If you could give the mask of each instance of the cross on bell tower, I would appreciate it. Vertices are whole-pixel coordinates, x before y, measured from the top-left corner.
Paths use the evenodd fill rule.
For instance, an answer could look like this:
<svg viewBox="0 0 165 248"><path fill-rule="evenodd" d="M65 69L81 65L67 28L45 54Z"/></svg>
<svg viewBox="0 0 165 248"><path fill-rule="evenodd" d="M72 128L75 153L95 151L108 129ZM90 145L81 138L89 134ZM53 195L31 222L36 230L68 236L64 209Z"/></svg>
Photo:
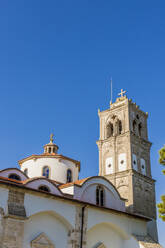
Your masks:
<svg viewBox="0 0 165 248"><path fill-rule="evenodd" d="M121 97L123 97L126 92L125 90L124 92L122 88L120 93L117 94Z"/></svg>

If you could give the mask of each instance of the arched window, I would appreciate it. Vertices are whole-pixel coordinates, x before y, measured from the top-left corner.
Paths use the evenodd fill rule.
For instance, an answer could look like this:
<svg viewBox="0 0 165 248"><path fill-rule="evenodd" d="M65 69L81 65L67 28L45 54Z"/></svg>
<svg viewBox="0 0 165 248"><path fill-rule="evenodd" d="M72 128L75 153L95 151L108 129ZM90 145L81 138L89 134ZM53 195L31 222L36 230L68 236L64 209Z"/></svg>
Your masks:
<svg viewBox="0 0 165 248"><path fill-rule="evenodd" d="M105 199L104 198L104 190L101 186L97 186L96 191L96 205L103 206L104 206Z"/></svg>
<svg viewBox="0 0 165 248"><path fill-rule="evenodd" d="M46 185L42 185L38 187L38 191L39 190L47 192L50 192L50 190Z"/></svg>
<svg viewBox="0 0 165 248"><path fill-rule="evenodd" d="M119 126L118 125L119 130L119 134L123 133L122 132L122 123L120 119L118 124Z"/></svg>
<svg viewBox="0 0 165 248"><path fill-rule="evenodd" d="M96 205L99 205L100 200L100 196L99 187L97 187L96 190Z"/></svg>
<svg viewBox="0 0 165 248"><path fill-rule="evenodd" d="M27 168L24 170L24 174L27 175L28 175L28 169Z"/></svg>
<svg viewBox="0 0 165 248"><path fill-rule="evenodd" d="M141 122L138 126L138 131L140 137L142 134L142 125Z"/></svg>
<svg viewBox="0 0 165 248"><path fill-rule="evenodd" d="M72 181L72 172L69 168L67 171L67 183L73 182Z"/></svg>
<svg viewBox="0 0 165 248"><path fill-rule="evenodd" d="M102 189L100 189L100 205L103 206L104 206L104 190Z"/></svg>
<svg viewBox="0 0 165 248"><path fill-rule="evenodd" d="M12 179L16 180L21 181L21 179L19 175L13 173L9 175L8 178L11 179Z"/></svg>
<svg viewBox="0 0 165 248"><path fill-rule="evenodd" d="M49 147L48 152L49 153L51 153L51 147Z"/></svg>
<svg viewBox="0 0 165 248"><path fill-rule="evenodd" d="M133 132L136 132L136 124L137 126L135 119L133 122Z"/></svg>
<svg viewBox="0 0 165 248"><path fill-rule="evenodd" d="M46 167L43 167L43 171L42 175L47 178L49 178L49 173L50 175L49 171L49 167L48 166L44 166Z"/></svg>
<svg viewBox="0 0 165 248"><path fill-rule="evenodd" d="M110 121L106 127L106 138L108 138L112 136L113 136L113 125Z"/></svg>

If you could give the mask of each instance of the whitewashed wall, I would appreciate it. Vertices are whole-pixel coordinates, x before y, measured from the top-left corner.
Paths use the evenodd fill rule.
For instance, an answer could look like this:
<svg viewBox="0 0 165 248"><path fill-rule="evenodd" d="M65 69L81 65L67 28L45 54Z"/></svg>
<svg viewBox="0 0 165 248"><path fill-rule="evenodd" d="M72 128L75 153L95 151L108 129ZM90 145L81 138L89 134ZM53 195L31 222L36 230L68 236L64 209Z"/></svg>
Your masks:
<svg viewBox="0 0 165 248"><path fill-rule="evenodd" d="M10 174L17 174L19 177L20 175L20 177L22 181L27 180L27 178L19 169L15 168L11 168L9 169L8 169L0 171L0 176L8 178Z"/></svg>
<svg viewBox="0 0 165 248"><path fill-rule="evenodd" d="M71 169L73 176L73 181L79 180L78 179L78 172L79 174L78 168L73 162L66 160L60 160L56 158L51 158L48 157L44 158L32 159L27 161L22 164L21 169L23 171L26 169L28 169L28 177L32 178L34 177L38 177L42 176L42 171L44 166L48 166L50 169L50 179L63 183L66 183L67 175L67 170L70 169Z"/></svg>
<svg viewBox="0 0 165 248"><path fill-rule="evenodd" d="M33 240L39 235L42 233L45 233L55 247L56 248L63 248L67 247L68 229L63 222L52 213L40 213L30 217L25 223L24 230L24 238L23 247L30 248L31 248L30 243Z"/></svg>
<svg viewBox="0 0 165 248"><path fill-rule="evenodd" d="M101 177L93 177L89 179L81 186L83 187L75 187L74 198L80 200L91 203L96 204L96 187L101 184L104 189L105 197L104 196L105 201L104 202L104 206L118 210L125 211L125 202L121 200L119 195L117 191L111 183Z"/></svg>
<svg viewBox="0 0 165 248"><path fill-rule="evenodd" d="M88 216L87 239L87 248L91 248L92 247L99 242L101 242L108 248L122 248L120 247L127 248L131 247L129 248L135 247L133 248L138 248L139 246L138 242L132 237L132 234L142 235L146 235L147 234L146 223L145 221L130 217L125 216L118 214L114 214L107 211L102 211L95 209L89 208L88 211Z"/></svg>
<svg viewBox="0 0 165 248"><path fill-rule="evenodd" d="M73 228L75 223L75 216L76 206L65 201L58 199L53 199L45 197L36 196L36 195L27 194L26 193L24 202L25 206L26 212L27 217L43 212L51 212L55 214L58 218L63 219L63 223L69 228Z"/></svg>
<svg viewBox="0 0 165 248"><path fill-rule="evenodd" d="M47 186L49 188L50 192L51 193L57 195L62 195L62 192L55 186L57 185L55 185L46 179L44 178L38 178L40 179L35 179L33 180L32 178L32 181L28 181L28 183L26 183L26 185L29 189L30 188L38 190L39 187L42 186Z"/></svg>

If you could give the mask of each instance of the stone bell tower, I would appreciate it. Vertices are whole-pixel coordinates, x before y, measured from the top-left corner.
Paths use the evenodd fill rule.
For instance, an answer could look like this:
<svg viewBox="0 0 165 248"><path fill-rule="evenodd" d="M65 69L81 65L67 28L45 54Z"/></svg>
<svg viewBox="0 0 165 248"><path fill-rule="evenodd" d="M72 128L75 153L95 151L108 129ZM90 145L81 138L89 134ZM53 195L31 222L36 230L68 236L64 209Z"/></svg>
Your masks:
<svg viewBox="0 0 165 248"><path fill-rule="evenodd" d="M150 152L151 144L148 139L147 120L149 114L140 110L138 106L125 96L125 92L121 89L120 97L117 98L115 103L110 103L110 108L104 111L98 113L100 121L100 137L97 143L99 150L99 175L105 177L114 184L121 195L126 200L127 211L143 215L156 220L155 193L155 182L151 177Z"/></svg>

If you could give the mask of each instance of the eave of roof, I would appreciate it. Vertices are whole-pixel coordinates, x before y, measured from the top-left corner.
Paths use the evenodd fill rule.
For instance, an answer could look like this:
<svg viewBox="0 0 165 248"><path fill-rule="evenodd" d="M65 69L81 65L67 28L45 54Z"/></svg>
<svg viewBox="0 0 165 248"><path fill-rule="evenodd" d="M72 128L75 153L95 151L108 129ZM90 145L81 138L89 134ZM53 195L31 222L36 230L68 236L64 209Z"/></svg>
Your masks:
<svg viewBox="0 0 165 248"><path fill-rule="evenodd" d="M58 154L54 153L54 154L45 153L43 154L38 155L34 154L23 159L18 161L18 163L20 166L21 168L22 163L26 162L27 161L32 159L45 158L54 158L67 160L72 162L76 164L76 166L78 166L80 172L80 161L75 160L68 157L61 155L63 154Z"/></svg>
<svg viewBox="0 0 165 248"><path fill-rule="evenodd" d="M87 181L94 178L100 178L106 181L110 184L111 184L113 188L115 188L115 189L121 200L127 202L125 201L129 201L126 199L121 197L118 191L113 184L107 179L105 177L101 176L91 176L93 177L89 177L79 180L78 180L74 182L69 183L60 185L59 186L60 189L72 187L70 186L76 186L80 187Z"/></svg>
<svg viewBox="0 0 165 248"><path fill-rule="evenodd" d="M0 170L0 174L2 172L13 170L15 170L19 172L24 175L27 179L29 178L24 172L19 169L14 167L9 167L11 168L8 168Z"/></svg>
<svg viewBox="0 0 165 248"><path fill-rule="evenodd" d="M129 213L114 209L105 207L98 206L94 204L88 202L82 201L75 199L70 198L65 195L66 196L61 196L53 194L49 192L43 192L39 190L26 187L20 180L20 182L15 180L2 177L0 177L0 184L2 184L17 187L21 189L28 190L26 191L32 192L36 192L42 194L43 196L45 195L57 198L63 200L68 201L79 204L94 207L100 210L105 210L113 212L119 214L126 215L130 217L135 218L142 219L146 221L151 221L151 218L149 218L145 216L142 215Z"/></svg>
<svg viewBox="0 0 165 248"><path fill-rule="evenodd" d="M70 187L74 185L79 186L81 186L89 177L79 180L77 180L73 182L60 185L59 188L63 189L64 188Z"/></svg>

